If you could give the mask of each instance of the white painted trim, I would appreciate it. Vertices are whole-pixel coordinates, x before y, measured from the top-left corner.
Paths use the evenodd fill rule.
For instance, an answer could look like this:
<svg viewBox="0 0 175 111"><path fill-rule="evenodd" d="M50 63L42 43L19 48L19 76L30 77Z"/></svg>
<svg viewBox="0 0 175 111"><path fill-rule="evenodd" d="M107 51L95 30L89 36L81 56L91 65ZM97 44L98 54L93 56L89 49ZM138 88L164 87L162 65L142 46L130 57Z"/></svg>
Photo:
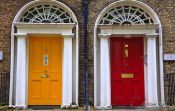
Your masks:
<svg viewBox="0 0 175 111"><path fill-rule="evenodd" d="M110 78L111 80L110 71L110 53L109 49L110 51L109 44L109 37L111 36L102 36L104 37L100 37L100 63L101 63L100 66L100 106L105 108L106 107L111 107L111 82Z"/></svg>
<svg viewBox="0 0 175 111"><path fill-rule="evenodd" d="M70 35L74 33L72 31L75 25L76 24L60 24L60 27L59 24L53 24L55 23L51 24L31 24L27 23L29 24L15 24L16 28L18 29L16 33L15 32L15 36L17 34L22 34L20 35L25 34L48 34L50 33L55 34Z"/></svg>
<svg viewBox="0 0 175 111"><path fill-rule="evenodd" d="M160 58L159 56L159 61L160 65L159 63L160 67L159 65L160 69L160 84L161 98L161 104L160 102L159 106L165 107L165 102L164 87L164 75L163 60L163 41L162 43L163 40L162 27L160 22L159 27L159 54Z"/></svg>
<svg viewBox="0 0 175 111"><path fill-rule="evenodd" d="M100 39L103 38L110 38L111 34L98 34L98 36Z"/></svg>
<svg viewBox="0 0 175 111"><path fill-rule="evenodd" d="M156 48L156 36L153 37L152 34L150 38L147 34L148 39L147 37L147 62L148 60L147 65L147 70L148 68L147 72L148 70L147 77L148 77L147 80L148 85L147 90L148 91L147 94L148 94L147 99L147 103L145 105L148 107L158 107L158 92L157 81L158 83L157 78L157 63Z"/></svg>
<svg viewBox="0 0 175 111"><path fill-rule="evenodd" d="M148 25L142 24L136 24L130 25L132 24L124 25L117 25L113 24L115 25L110 24L106 24L102 25L100 24L99 23L98 28L103 29L129 29L127 28L135 29L154 29L159 28L159 25L157 24L146 24Z"/></svg>
<svg viewBox="0 0 175 111"><path fill-rule="evenodd" d="M62 86L62 107L70 107L72 104L72 37L64 37L64 46L63 51L64 49L63 54L63 70L62 81L63 79Z"/></svg>
<svg viewBox="0 0 175 111"><path fill-rule="evenodd" d="M13 85L14 81L14 25L12 23L12 29L13 31L11 31L11 57L10 70L10 83L9 96L9 107L13 107L14 106L13 103L13 93L14 95L13 87L14 83Z"/></svg>
<svg viewBox="0 0 175 111"><path fill-rule="evenodd" d="M156 24L144 25L140 24L142 25L122 25L124 26L120 25L99 25L98 28L101 36L102 35L109 35L111 34L116 35L114 34L119 35L119 34L123 35L127 35L125 34L130 35L135 35L133 34L138 35L139 35L143 34L141 35L148 34L153 35L157 34L155 29L158 29L158 25Z"/></svg>
<svg viewBox="0 0 175 111"><path fill-rule="evenodd" d="M76 23L36 23L38 24L34 23L23 23L17 22L13 24L18 28L58 28L56 29L61 28L70 28L70 29L74 28L75 24Z"/></svg>
<svg viewBox="0 0 175 111"><path fill-rule="evenodd" d="M110 110L111 111L112 107L113 106L104 106L106 107L100 106L95 106L97 107L93 107L97 110L103 110L101 111L106 110Z"/></svg>
<svg viewBox="0 0 175 111"><path fill-rule="evenodd" d="M97 52L99 52L99 49L97 49L98 44L96 43L100 43L97 41L99 41L97 37L98 33L97 27L98 29L99 25L98 24L101 18L105 13L106 12L114 7L119 6L126 5L126 4L130 5L131 4L144 10L153 18L154 23L159 25L159 56L160 57L159 59L160 65L159 63L160 67L160 81L161 85L160 83L161 89L160 87L161 93L161 105L164 106L165 106L164 95L164 86L163 69L163 54L162 37L162 28L161 23L158 16L152 8L144 3L136 0L120 0L112 3L102 10L97 19L95 23L94 30L94 107L98 107L99 103L97 103L98 97L97 90L98 85L96 84L98 84L97 77L98 72L96 71L98 71L97 60ZM102 33L105 34L110 34L108 33ZM131 34L133 33L129 33L127 34ZM138 31L137 33L139 33ZM112 32L111 34L113 34ZM123 32L122 34L124 34Z"/></svg>
<svg viewBox="0 0 175 111"><path fill-rule="evenodd" d="M146 34L145 37L148 38L156 38L160 35L156 33L151 33L153 34Z"/></svg>
<svg viewBox="0 0 175 111"><path fill-rule="evenodd" d="M75 51L76 49L75 56L75 65L76 65L75 69L76 81L75 86L76 90L75 105L78 105L78 73L79 67L78 63L79 59L79 35L78 31L79 27L78 26L78 22L75 15L71 9L67 6L60 2L55 0L35 0L31 2L22 7L17 14L14 19L12 24L11 33L11 57L10 78L10 83L9 100L9 106L12 107L16 107L15 103L13 103L13 99L14 99L13 95L14 93L13 89L15 80L14 76L15 72L14 73L15 61L15 56L14 41L14 37L18 35L19 36L23 36L29 33L20 33L15 34L15 28L17 23L21 28L20 24L21 25L25 26L26 24L24 23L20 23L19 25L19 21L23 13L31 7L36 4L45 3L53 3L60 6L68 12L71 16L75 24L74 25L76 30L75 31L75 41L77 41L73 44L75 44ZM62 33L62 35L71 35L73 34L72 29L71 30L72 33ZM53 33L58 34L58 33L50 31L51 32L45 33L39 33L42 34L51 34L49 33L55 34ZM57 28L59 27L58 25L60 25L66 28L69 28L67 27L65 27L64 24L57 24ZM51 24L50 27L53 27L54 25L55 24ZM39 26L44 26L41 24L39 24ZM34 34L38 34L37 32L35 33L31 33ZM34 25L33 23L31 26ZM44 24L47 25L49 24ZM70 23L69 25L71 25ZM59 34L61 34L60 32ZM72 27L69 27L70 28Z"/></svg>
<svg viewBox="0 0 175 111"><path fill-rule="evenodd" d="M19 38L27 38L31 36L40 37L41 37L41 35L44 37L48 37L48 35L54 37L60 37L61 36L65 38L66 37L70 38L74 38L74 34L66 34L54 33L48 32L50 33L16 33L15 32L14 37Z"/></svg>
<svg viewBox="0 0 175 111"><path fill-rule="evenodd" d="M17 61L16 77L16 104L15 102L16 107L22 107L26 108L27 107L26 100L27 89L26 88L28 80L27 79L27 73L28 73L26 69L27 69L27 45L26 41L27 42L25 37L23 38L18 38L17 41L17 59L18 63Z"/></svg>

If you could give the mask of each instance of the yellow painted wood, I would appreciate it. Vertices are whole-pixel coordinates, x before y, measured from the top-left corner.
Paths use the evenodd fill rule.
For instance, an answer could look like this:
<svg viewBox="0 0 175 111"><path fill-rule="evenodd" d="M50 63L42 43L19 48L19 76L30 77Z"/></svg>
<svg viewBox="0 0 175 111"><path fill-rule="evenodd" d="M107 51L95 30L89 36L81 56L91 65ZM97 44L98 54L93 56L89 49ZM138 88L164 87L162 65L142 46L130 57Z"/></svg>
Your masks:
<svg viewBox="0 0 175 111"><path fill-rule="evenodd" d="M62 95L62 48L63 50L62 43L62 38L54 37L42 37L44 38L38 37L30 37L29 40L29 68L28 87L28 105L61 105ZM48 56L48 64L46 60L47 58Z"/></svg>

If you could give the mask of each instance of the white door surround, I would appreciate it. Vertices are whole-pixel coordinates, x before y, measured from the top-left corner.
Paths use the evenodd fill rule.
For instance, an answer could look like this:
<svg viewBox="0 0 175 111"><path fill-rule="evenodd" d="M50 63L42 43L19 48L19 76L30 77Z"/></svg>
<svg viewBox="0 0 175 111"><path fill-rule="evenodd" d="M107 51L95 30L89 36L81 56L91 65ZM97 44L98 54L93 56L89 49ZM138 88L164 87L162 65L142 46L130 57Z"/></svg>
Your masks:
<svg viewBox="0 0 175 111"><path fill-rule="evenodd" d="M27 108L28 104L27 102L28 100L28 46L28 42L27 38L28 38L34 35L34 36L39 37L44 37L48 35L52 37L62 37L63 39L63 62L62 67L63 65L62 82L62 103L61 108L68 107L77 107L78 105L78 23L76 18L71 9L69 8L65 5L60 2L53 0L45 0L41 1L36 0L32 2L31 2L26 5L19 11L14 20L12 25L11 40L11 73L10 84L9 105L11 107L20 107ZM29 9L37 4L44 4L42 3L47 3L56 5L60 7L69 13L72 18L73 23L32 23L20 22L21 20L22 15Z"/></svg>
<svg viewBox="0 0 175 111"><path fill-rule="evenodd" d="M145 90L145 107L158 107L162 105L163 106L165 105L164 100L164 90L163 69L162 46L162 29L160 21L157 15L152 8L151 8L147 5L141 2L134 0L121 0L111 4L102 10L102 11L99 15L96 21L94 29L94 107L98 109L110 109L112 108L111 103L111 84L110 61L110 52L109 48L110 44L109 39L111 37L144 37L144 48L145 62L144 66ZM117 23L121 20L117 20L118 18L113 19L108 23L109 19L107 18L111 13L114 13L110 10L116 7L125 7L132 6L137 7L147 12L152 19L151 23L146 24L145 25L141 19L139 24L136 22L131 21L127 21L127 23L129 22L132 24L125 24ZM161 93L160 98L158 98L158 91L162 92ZM160 86L160 90L158 90L158 85ZM157 75L161 75L159 79ZM160 84L158 84L158 79L160 82ZM124 23L125 21L124 17L123 17ZM108 13L108 11L111 11L111 12ZM158 63L157 61L159 61L159 65ZM106 16L103 18L101 17ZM116 24L113 23L115 22Z"/></svg>

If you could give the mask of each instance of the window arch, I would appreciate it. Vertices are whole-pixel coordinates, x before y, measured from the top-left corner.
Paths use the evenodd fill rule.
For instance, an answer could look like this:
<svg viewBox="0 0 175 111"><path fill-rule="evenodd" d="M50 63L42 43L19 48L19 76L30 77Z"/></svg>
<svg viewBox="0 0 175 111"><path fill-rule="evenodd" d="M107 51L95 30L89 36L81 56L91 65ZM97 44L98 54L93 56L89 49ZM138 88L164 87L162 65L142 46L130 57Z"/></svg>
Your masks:
<svg viewBox="0 0 175 111"><path fill-rule="evenodd" d="M104 14L100 20L99 24L121 24L119 25L124 24L152 24L154 23L153 20L149 14L142 9L141 8L130 5L124 5L122 6L114 7L114 8L108 11Z"/></svg>
<svg viewBox="0 0 175 111"><path fill-rule="evenodd" d="M56 5L49 3L41 3L43 4L38 4L30 8L26 11L24 13L21 17L20 22L35 23L73 23L73 20L69 13L65 10L57 5Z"/></svg>

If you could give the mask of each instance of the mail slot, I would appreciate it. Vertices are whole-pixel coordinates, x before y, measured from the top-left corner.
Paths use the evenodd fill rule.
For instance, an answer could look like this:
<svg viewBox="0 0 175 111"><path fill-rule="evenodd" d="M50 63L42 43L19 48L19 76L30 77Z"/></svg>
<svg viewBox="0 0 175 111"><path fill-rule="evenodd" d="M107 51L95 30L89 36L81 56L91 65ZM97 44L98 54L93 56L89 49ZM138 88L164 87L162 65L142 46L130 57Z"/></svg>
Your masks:
<svg viewBox="0 0 175 111"><path fill-rule="evenodd" d="M132 73L122 73L121 76L121 78L134 78L134 74Z"/></svg>

